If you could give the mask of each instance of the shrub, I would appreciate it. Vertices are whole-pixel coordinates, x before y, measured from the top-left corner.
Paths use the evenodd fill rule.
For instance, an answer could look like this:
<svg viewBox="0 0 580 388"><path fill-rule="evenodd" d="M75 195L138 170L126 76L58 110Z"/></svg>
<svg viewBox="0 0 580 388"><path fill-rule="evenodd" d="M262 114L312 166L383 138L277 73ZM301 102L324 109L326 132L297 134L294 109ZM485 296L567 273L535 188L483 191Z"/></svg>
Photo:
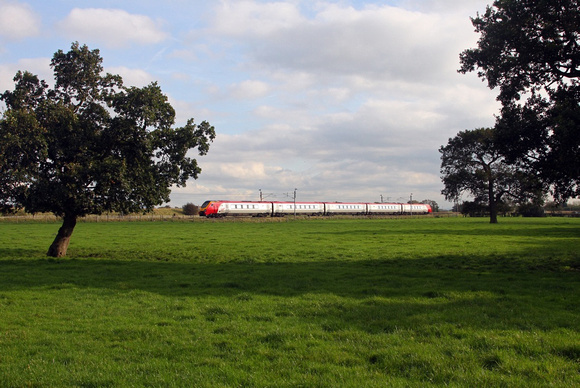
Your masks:
<svg viewBox="0 0 580 388"><path fill-rule="evenodd" d="M199 213L199 206L195 205L191 203L186 203L188 204L183 205L182 209L184 215L198 215Z"/></svg>
<svg viewBox="0 0 580 388"><path fill-rule="evenodd" d="M518 209L518 212L521 216L526 217L544 217L545 215L544 209L540 206L532 203L524 203L526 204L521 204Z"/></svg>

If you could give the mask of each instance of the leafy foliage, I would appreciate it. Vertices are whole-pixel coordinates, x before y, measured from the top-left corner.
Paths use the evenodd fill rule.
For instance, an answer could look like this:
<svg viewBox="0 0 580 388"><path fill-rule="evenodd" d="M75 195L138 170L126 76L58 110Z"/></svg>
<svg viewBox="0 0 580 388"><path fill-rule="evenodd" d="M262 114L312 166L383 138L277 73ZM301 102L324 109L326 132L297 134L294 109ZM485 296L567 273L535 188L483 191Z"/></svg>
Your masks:
<svg viewBox="0 0 580 388"><path fill-rule="evenodd" d="M523 198L530 193L541 192L541 185L537 181L523 175L512 165L508 164L496 145L495 131L491 128L478 128L480 129L462 131L455 137L450 139L447 145L440 148L441 158L441 170L444 187L442 194L449 200L456 200L465 192L471 193L478 203L489 203L490 223L497 223L497 206L506 195L516 198Z"/></svg>
<svg viewBox="0 0 580 388"><path fill-rule="evenodd" d="M36 76L28 72L17 72L15 79L15 90L2 93L1 99L6 103L7 109L0 121L0 150L4 158L0 162L0 203L5 211L24 207L30 212L51 212L64 218L69 238L78 217L110 211L129 212L148 211L169 200L171 185L184 186L189 178L196 179L201 171L196 160L188 156L188 151L196 147L199 155L205 155L215 135L215 129L205 121L198 125L191 118L184 127L174 128L175 112L158 85L154 83L142 88L124 87L120 75L103 74L99 52L73 42L70 52L56 51L51 63L55 77L55 87L51 89Z"/></svg>
<svg viewBox="0 0 580 388"><path fill-rule="evenodd" d="M424 200L419 203L426 204L427 204L431 206L433 212L439 212L439 206L437 202L433 200L427 199Z"/></svg>
<svg viewBox="0 0 580 388"><path fill-rule="evenodd" d="M184 216L185 215L198 215L199 213L199 206L197 206L192 203L188 203L184 205L183 206L182 208Z"/></svg>
<svg viewBox="0 0 580 388"><path fill-rule="evenodd" d="M483 14L471 19L476 31L481 34L477 48L465 50L460 56L462 65L460 71L464 73L478 69L478 75L487 80L490 89L499 88L498 100L502 103L502 110L496 127L498 131L498 146L509 159L532 175L539 173L546 183L550 184L556 197L563 200L580 194L580 3L576 0L496 0Z"/></svg>

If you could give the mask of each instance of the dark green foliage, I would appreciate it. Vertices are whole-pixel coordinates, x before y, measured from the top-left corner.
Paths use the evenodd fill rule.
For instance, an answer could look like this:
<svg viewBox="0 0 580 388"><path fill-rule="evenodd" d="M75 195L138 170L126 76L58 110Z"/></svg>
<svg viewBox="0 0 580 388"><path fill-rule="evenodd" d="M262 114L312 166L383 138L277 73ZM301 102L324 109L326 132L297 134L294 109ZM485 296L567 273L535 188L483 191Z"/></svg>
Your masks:
<svg viewBox="0 0 580 388"><path fill-rule="evenodd" d="M441 170L444 187L442 194L449 200L457 200L465 192L472 194L476 200L477 204L487 204L491 223L497 223L498 206L506 195L520 200L531 194L541 191L541 184L519 172L516 166L509 164L499 150L497 146L496 131L492 128L478 128L480 129L461 131L455 138L450 138L447 145L440 148L441 158ZM469 209L468 214L474 213L474 209Z"/></svg>
<svg viewBox="0 0 580 388"><path fill-rule="evenodd" d="M112 211L125 213L150 211L156 206L169 201L171 185L183 186L189 178L196 179L201 171L196 160L187 155L195 147L200 155L206 154L215 135L214 128L206 122L197 125L191 118L184 127L174 128L175 112L158 85L154 83L142 88L124 87L120 75L103 74L99 51L74 43L68 53L58 50L51 62L55 77L55 87L51 90L45 82L28 72L18 72L15 78L15 90L3 93L1 98L8 106L0 121L0 203L5 211L24 207L29 212L50 212L65 219L58 238L62 246L50 250L49 255L64 255L67 251L61 239L69 238L78 217Z"/></svg>
<svg viewBox="0 0 580 388"><path fill-rule="evenodd" d="M184 216L185 215L198 215L199 213L199 206L197 206L192 203L188 203L184 205L183 206L182 208Z"/></svg>
<svg viewBox="0 0 580 388"><path fill-rule="evenodd" d="M463 215L467 215L471 217L481 217L489 214L489 207L484 204L478 202L472 201L466 201L462 203L461 212Z"/></svg>
<svg viewBox="0 0 580 388"><path fill-rule="evenodd" d="M477 71L480 77L486 79L490 88L499 88L498 100L502 103L502 110L496 126L499 136L498 148L513 162L533 176L539 175L551 186L556 197L561 200L580 195L580 3L576 0L496 0L484 13L471 20L477 32L481 34L477 48L465 50L461 55L461 72Z"/></svg>
<svg viewBox="0 0 580 388"><path fill-rule="evenodd" d="M439 206L437 202L433 200L427 199L422 201L419 203L427 204L431 206L433 212L439 212Z"/></svg>
<svg viewBox="0 0 580 388"><path fill-rule="evenodd" d="M526 203L519 206L518 207L518 214L525 217L541 217L545 216L545 212L543 208L543 207L533 203Z"/></svg>

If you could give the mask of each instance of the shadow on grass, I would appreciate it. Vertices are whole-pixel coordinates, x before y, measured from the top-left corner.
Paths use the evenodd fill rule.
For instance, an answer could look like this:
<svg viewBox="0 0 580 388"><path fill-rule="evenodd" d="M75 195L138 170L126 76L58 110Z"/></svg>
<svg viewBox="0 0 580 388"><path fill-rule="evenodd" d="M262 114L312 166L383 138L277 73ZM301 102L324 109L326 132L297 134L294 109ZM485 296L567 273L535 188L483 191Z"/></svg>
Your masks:
<svg viewBox="0 0 580 388"><path fill-rule="evenodd" d="M231 298L242 303L261 296L271 297L280 307L279 315L287 314L320 323L328 332L354 327L371 332L389 332L401 329L439 330L443 326L511 329L515 330L569 328L580 331L580 323L575 319L580 313L577 301L580 296L580 273L573 263L534 262L531 266L511 261L450 256L412 260L380 260L283 263L234 262L214 264L143 261L116 261L99 259L31 260L0 260L0 293L21 290L102 289L122 294L136 290L171 297L214 297ZM304 302L289 307L295 297L319 301L315 303Z"/></svg>
<svg viewBox="0 0 580 388"><path fill-rule="evenodd" d="M571 222L570 225L563 226L559 223L558 228L551 228L547 224L540 221L535 222L527 220L524 225L503 223L495 224L485 223L486 228L482 228L480 224L467 224L460 227L456 225L449 229L443 228L434 228L429 224L417 224L415 228L395 229L386 226L382 230L375 228L370 229L360 228L347 230L327 232L323 231L319 232L311 232L311 234L322 235L367 236L380 234L390 236L416 234L432 235L441 236L445 235L458 236L497 236L508 237L535 236L544 238L551 237L560 239L565 238L580 238L580 229L577 223Z"/></svg>

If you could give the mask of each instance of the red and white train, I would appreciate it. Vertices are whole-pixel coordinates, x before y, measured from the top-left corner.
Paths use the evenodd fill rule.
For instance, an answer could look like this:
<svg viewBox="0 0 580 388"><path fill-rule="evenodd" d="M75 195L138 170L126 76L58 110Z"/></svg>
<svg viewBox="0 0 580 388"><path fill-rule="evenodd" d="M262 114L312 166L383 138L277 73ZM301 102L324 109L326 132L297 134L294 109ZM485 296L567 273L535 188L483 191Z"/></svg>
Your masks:
<svg viewBox="0 0 580 388"><path fill-rule="evenodd" d="M295 214L300 215L320 216L327 215L381 215L426 214L432 213L431 205L418 203L413 204L401 203L369 203L347 202L278 202L256 201L214 201L210 200L203 203L200 209L200 216L211 217L241 216L276 217Z"/></svg>

